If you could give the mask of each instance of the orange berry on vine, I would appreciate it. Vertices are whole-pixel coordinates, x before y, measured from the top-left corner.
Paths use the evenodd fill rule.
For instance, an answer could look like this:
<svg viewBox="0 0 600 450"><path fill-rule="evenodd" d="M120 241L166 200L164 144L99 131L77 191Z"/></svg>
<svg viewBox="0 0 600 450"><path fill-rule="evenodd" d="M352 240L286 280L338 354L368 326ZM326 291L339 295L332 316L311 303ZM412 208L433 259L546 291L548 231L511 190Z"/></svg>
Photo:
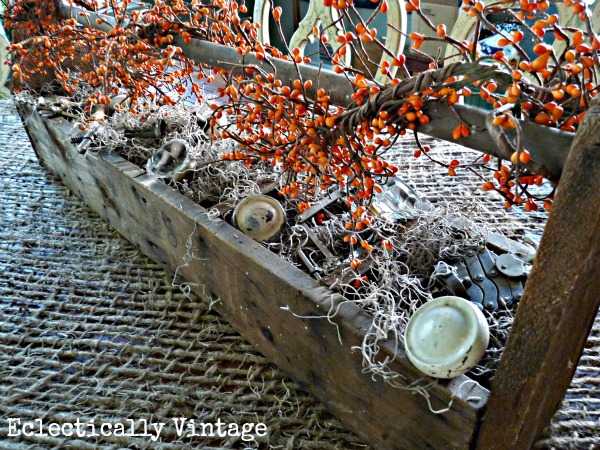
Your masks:
<svg viewBox="0 0 600 450"><path fill-rule="evenodd" d="M521 150L523 151L519 152L519 161L524 164L526 164L530 162L531 157L530 153L526 150Z"/></svg>
<svg viewBox="0 0 600 450"><path fill-rule="evenodd" d="M392 65L398 67L405 65L406 59L405 55L399 55L399 56L392 59Z"/></svg>
<svg viewBox="0 0 600 450"><path fill-rule="evenodd" d="M535 116L534 121L536 123L542 125L550 125L552 122L551 117L546 113L540 112Z"/></svg>
<svg viewBox="0 0 600 450"><path fill-rule="evenodd" d="M360 35L360 40L365 43L370 43L374 41L374 39L372 35L368 33L365 32Z"/></svg>
<svg viewBox="0 0 600 450"><path fill-rule="evenodd" d="M495 189L495 186L493 182L489 181L488 181L483 184L482 189L484 191L491 191Z"/></svg>
<svg viewBox="0 0 600 450"><path fill-rule="evenodd" d="M527 200L525 204L525 211L529 212L533 211L537 211L539 209L538 204L531 198Z"/></svg>
<svg viewBox="0 0 600 450"><path fill-rule="evenodd" d="M517 43L523 40L524 36L523 32L520 30L516 30L512 32L512 37L513 37L512 41L513 43Z"/></svg>
<svg viewBox="0 0 600 450"><path fill-rule="evenodd" d="M540 55L550 52L552 49L548 44L542 43L537 43L533 48L533 50L535 54Z"/></svg>
<svg viewBox="0 0 600 450"><path fill-rule="evenodd" d="M530 66L531 70L536 72L540 72L546 68L548 63L551 52L552 51L547 51L541 55L531 62Z"/></svg>
<svg viewBox="0 0 600 450"><path fill-rule="evenodd" d="M552 91L552 95L555 100L559 101L563 99L565 95L565 91L561 89L557 89Z"/></svg>
<svg viewBox="0 0 600 450"><path fill-rule="evenodd" d="M458 124L453 130L452 135L455 140L461 139L460 138L461 136L462 124Z"/></svg>

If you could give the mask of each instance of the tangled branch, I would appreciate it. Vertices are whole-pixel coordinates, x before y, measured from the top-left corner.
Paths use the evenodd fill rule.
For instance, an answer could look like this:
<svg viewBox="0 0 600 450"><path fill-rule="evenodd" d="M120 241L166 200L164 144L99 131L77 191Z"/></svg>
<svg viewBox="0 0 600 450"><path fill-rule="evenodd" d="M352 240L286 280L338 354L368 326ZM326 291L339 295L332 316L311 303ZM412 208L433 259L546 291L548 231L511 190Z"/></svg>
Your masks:
<svg viewBox="0 0 600 450"><path fill-rule="evenodd" d="M5 15L7 27L27 33L25 40L11 44L14 78L25 85L33 73L56 78L68 95L84 97L84 109L91 114L97 105L111 103L111 97L121 95L133 114L154 105L174 104L190 91L202 102L201 78L210 82L216 74L225 78L225 87L220 90L227 103L214 106L213 124L221 117L228 117L222 136L234 139L241 147L223 157L227 160L244 160L248 166L262 160L283 174L281 192L299 200L298 207L302 212L333 186L342 189L354 214L348 229L368 228L373 219L366 211L373 196L398 169L385 159L386 152L407 129L416 131L431 120L426 109L433 103L444 103L451 107L476 94L494 108L486 127L499 143L499 153L506 159L491 167L489 154L483 157L482 189L499 192L508 206L526 202L526 209L537 209L539 200L549 209L552 197L533 196L527 186L543 184L546 174L543 165L534 163L528 150L511 144L504 130L518 129L517 120L524 120L574 133L597 90L599 40L592 27L589 11L583 2L568 0L564 3L579 20L579 27L561 25L558 14L549 14L546 0L530 0L487 4L473 0L464 0L463 9L476 21L475 34L469 42L460 42L448 35L445 25L433 25L421 8L418 0L408 0L406 9L422 17L434 36L410 33L415 52L427 41L434 40L454 48L461 62L449 64L442 58L430 58L430 70L410 77L405 56L393 54L378 37L372 25L374 16L388 12L387 0L380 1L370 17L364 20L350 0L324 0L325 5L337 9L338 19L326 29L313 29L323 52L330 56L334 72L341 74L353 89L352 104L343 107L331 103L331 86L319 87L319 79L302 79L300 66L309 60L298 48L277 49L258 41L256 25L240 16L248 11L243 1L213 0L206 4L199 0L155 0L152 5L130 0L105 2L100 8L89 0L68 0L68 6L81 8L88 22L58 16L59 1L23 0L12 2ZM244 61L248 54L268 64L262 68L244 62L228 71L197 65L173 44L175 37L206 40L235 48ZM297 79L279 79L272 59L286 59L296 66ZM479 46L483 31L499 34L498 47L492 55L481 55ZM509 32L488 19L488 15L503 12L519 27ZM460 169L472 170L471 166L460 161L439 161L452 176ZM472 126L461 119L452 134L457 141L471 134ZM365 44L373 44L389 57L378 64L368 54ZM281 37L281 7L272 10ZM535 43L531 55L522 45L527 38ZM349 64L348 54L354 54L363 68ZM514 47L520 61L507 58L507 51ZM417 140L416 157L428 152ZM556 43L553 47L542 39L552 33ZM327 42L333 34L335 46ZM396 68L404 78L395 77Z"/></svg>

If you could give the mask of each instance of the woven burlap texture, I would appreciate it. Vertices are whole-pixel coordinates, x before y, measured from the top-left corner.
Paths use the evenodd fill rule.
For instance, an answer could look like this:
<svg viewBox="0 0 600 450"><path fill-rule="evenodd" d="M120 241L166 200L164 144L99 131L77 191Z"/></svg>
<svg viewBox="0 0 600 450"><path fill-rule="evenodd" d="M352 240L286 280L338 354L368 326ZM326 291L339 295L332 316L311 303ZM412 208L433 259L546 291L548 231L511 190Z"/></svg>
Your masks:
<svg viewBox="0 0 600 450"><path fill-rule="evenodd" d="M40 448L174 448L245 448L240 438L179 437L170 419L180 417L206 422L266 423L269 436L247 444L249 448L289 448L340 449L369 448L345 429L319 403L271 365L200 300L173 286L173 277L148 260L38 165L21 124L8 102L0 105L0 118L0 324L0 449ZM596 323L566 399L539 446L543 448L592 448L599 444L600 416L600 322ZM122 422L128 419L167 423L156 443L144 436L67 438L46 436L8 437L7 418L63 423L79 421ZM510 234L539 233L543 225L543 214L515 220L486 198L479 204L464 200L460 208L476 208L481 218ZM465 198L475 187L440 180L438 171L424 168L422 161L409 161L421 193L431 199L437 194Z"/></svg>

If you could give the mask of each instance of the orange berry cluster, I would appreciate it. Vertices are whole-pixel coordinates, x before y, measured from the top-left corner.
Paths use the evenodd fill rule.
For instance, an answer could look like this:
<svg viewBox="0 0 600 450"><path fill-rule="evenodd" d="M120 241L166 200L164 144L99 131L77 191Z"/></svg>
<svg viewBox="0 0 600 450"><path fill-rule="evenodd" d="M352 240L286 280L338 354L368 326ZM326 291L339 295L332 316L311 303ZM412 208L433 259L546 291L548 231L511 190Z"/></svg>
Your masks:
<svg viewBox="0 0 600 450"><path fill-rule="evenodd" d="M81 88L91 89L86 108L90 112L94 105L109 103L110 95L125 94L129 97L132 113L137 113L139 107L150 100L160 104L172 104L189 89L199 98L202 90L193 75L198 69L194 62L184 57L180 48L172 45L175 37L180 35L187 43L193 38L206 39L236 48L245 53L257 40L256 25L240 19L240 15L247 12L246 5L226 0L212 0L210 5L179 0L156 1L151 9L127 11L130 0L96 2L84 0L74 2L82 11L79 15L88 17L102 8L111 10L115 21L99 16L94 25L102 27L82 26L74 19L59 19L55 2L42 0L17 0L9 4L5 12L5 24L8 29L27 31L28 39L10 44L13 61L14 78L22 85L27 85L34 73L58 80L67 94L72 94ZM197 78L202 78L205 73L201 70Z"/></svg>
<svg viewBox="0 0 600 450"><path fill-rule="evenodd" d="M220 91L223 96L227 96L227 104L215 108L215 114L226 113L233 118L230 125L226 127L224 135L238 141L243 149L242 153L223 155L225 159L264 162L286 173L287 184L281 188L281 192L293 199L310 199L334 185L352 188L354 193L350 198L350 202L360 205L367 202L375 190L380 189L376 181L377 177L393 175L397 169L379 156L380 149L389 147L397 130L394 126L387 124L388 114L384 111L371 121L365 121L356 127L356 133L350 136L342 130L338 123L345 110L332 106L329 95L321 88L314 91L314 100L309 98L314 81L297 79L286 83L271 73L265 74L260 73L250 80L239 75ZM364 212L359 205L358 216L354 217L357 229L368 226L368 218L358 217ZM365 89L364 77L358 76L353 80L358 90Z"/></svg>
<svg viewBox="0 0 600 450"><path fill-rule="evenodd" d="M148 100L158 104L173 104L188 88L199 97L202 90L197 79L222 74L229 83L219 91L228 103L214 107L213 121L226 114L231 118L222 135L236 140L242 148L223 157L249 165L261 162L285 173L283 193L298 200L298 209L305 210L320 192L336 185L347 190L353 216L347 228L358 231L370 226L372 219L363 209L381 182L398 171L382 155L403 133L429 124L428 104L441 101L452 107L471 95L478 95L496 109L512 107L514 115L497 113L493 125L507 129L516 127L515 117L574 133L589 107L590 99L597 94L600 41L590 25L585 3L577 0L564 1L583 22L581 29L561 26L558 16L548 14L548 0L520 0L510 5L517 18L534 25L504 35L498 45L520 49L521 61L515 66L501 49L491 57L503 76L484 79L451 76L444 81L399 95L385 105L377 105L378 96L400 85L408 74L405 55L392 55L379 38L372 19L364 20L354 13L354 0L323 0L324 4L337 10L342 31L335 36L334 49L326 45L328 35L317 27L312 31L331 58L334 71L345 76L354 88L353 103L346 109L331 104L330 93L318 87L318 80L284 80L253 65L244 64L233 74L220 69L200 68L185 57L174 43L176 36L186 41L202 39L234 47L242 57L250 55L261 61L279 57L300 65L310 60L298 48L282 51L258 41L257 25L242 18L248 11L243 1L223 0L198 1L156 0L149 9L127 12L129 0L96 2L89 0L74 1L88 15L99 7L112 8L117 24L99 19L104 31L57 18L56 3L39 0L17 0L9 4L5 16L8 28L26 30L29 40L11 44L14 78L26 82L32 73L52 74L69 94L85 87L91 89L86 108L108 103L111 95L125 93L131 98L131 113ZM500 192L509 203L524 203L526 209L535 210L538 204L527 193L529 177L538 175L507 168L494 172L494 179L484 183L485 190ZM386 78L385 82L376 81L372 71L347 65L349 54L359 55L365 44L374 44L391 58L376 66ZM477 42L457 42L449 37L445 24L431 25L435 38L455 47L466 61L478 61ZM462 0L466 11L477 18L498 10L499 6L475 0ZM559 54L541 39L549 32L567 47ZM471 125L461 122L451 131L455 140L470 136ZM521 149L512 158L514 166L527 166L532 155ZM418 50L429 37L415 31L408 36ZM419 0L406 0L407 11L424 16ZM536 41L531 58L519 47L527 37ZM451 176L466 165L454 159L444 165ZM271 13L278 28L285 10L276 6ZM378 0L374 14L387 14L387 0ZM430 69L438 69L440 61L431 58ZM428 152L421 147L414 153L415 157ZM373 106L365 116L363 106ZM84 65L67 64L79 59Z"/></svg>

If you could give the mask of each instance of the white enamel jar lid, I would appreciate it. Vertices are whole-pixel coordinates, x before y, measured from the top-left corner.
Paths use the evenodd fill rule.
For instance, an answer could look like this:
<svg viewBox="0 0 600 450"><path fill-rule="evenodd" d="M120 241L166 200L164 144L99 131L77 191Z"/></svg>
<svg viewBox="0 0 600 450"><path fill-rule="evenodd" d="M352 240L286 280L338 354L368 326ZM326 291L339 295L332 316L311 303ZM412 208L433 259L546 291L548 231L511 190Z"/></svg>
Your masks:
<svg viewBox="0 0 600 450"><path fill-rule="evenodd" d="M417 309L408 322L405 332L405 350L410 361L417 369L429 376L439 378L453 378L465 373L476 366L486 351L489 341L489 328L483 313L472 303L459 297L451 296L443 296L430 301Z"/></svg>

